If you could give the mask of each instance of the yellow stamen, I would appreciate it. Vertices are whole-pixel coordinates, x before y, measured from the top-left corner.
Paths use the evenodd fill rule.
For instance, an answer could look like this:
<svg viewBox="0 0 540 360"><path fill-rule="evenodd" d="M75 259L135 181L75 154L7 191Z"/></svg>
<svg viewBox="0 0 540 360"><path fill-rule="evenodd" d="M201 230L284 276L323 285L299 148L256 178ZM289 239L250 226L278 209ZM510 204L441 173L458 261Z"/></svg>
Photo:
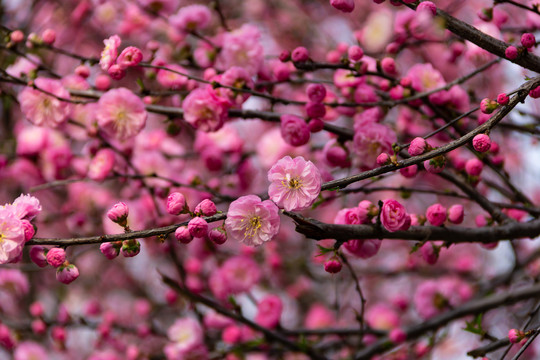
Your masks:
<svg viewBox="0 0 540 360"><path fill-rule="evenodd" d="M258 230L262 226L260 221L260 217L258 216L254 216L250 219L249 220L249 224L246 228L244 235L246 237L254 237L256 234Z"/></svg>

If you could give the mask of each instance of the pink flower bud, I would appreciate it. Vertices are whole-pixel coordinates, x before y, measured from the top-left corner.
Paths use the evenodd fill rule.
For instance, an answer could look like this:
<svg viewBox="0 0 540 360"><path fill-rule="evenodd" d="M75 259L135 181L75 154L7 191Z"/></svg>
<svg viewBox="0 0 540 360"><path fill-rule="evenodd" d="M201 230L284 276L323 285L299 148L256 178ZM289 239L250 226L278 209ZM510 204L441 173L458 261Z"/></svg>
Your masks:
<svg viewBox="0 0 540 360"><path fill-rule="evenodd" d="M493 8L491 7L487 7L489 8L483 8L479 10L478 9L477 15L480 19L486 22L491 22L489 21L493 20Z"/></svg>
<svg viewBox="0 0 540 360"><path fill-rule="evenodd" d="M110 78L107 76L102 74L97 76L95 82L95 86L97 89L98 90L102 91L106 91L110 88L111 84Z"/></svg>
<svg viewBox="0 0 540 360"><path fill-rule="evenodd" d="M530 97L535 99L540 98L540 86L538 86L530 91L529 94Z"/></svg>
<svg viewBox="0 0 540 360"><path fill-rule="evenodd" d="M307 125L308 125L309 131L312 133L316 133L324 129L324 121L319 118L312 118L314 119L310 119Z"/></svg>
<svg viewBox="0 0 540 360"><path fill-rule="evenodd" d="M54 30L50 29L46 29L42 34L42 38L44 43L50 45L51 45L55 42L56 38L56 33Z"/></svg>
<svg viewBox="0 0 540 360"><path fill-rule="evenodd" d="M306 91L308 97L311 102L320 103L325 99L326 95L326 89L324 85L320 84L311 84L307 86Z"/></svg>
<svg viewBox="0 0 540 360"><path fill-rule="evenodd" d="M342 264L336 259L330 259L332 260L328 260L324 265L324 267L325 271L332 274L340 272L342 268Z"/></svg>
<svg viewBox="0 0 540 360"><path fill-rule="evenodd" d="M440 173L444 170L446 162L446 158L443 156L440 156L424 161L423 165L427 172L434 174Z"/></svg>
<svg viewBox="0 0 540 360"><path fill-rule="evenodd" d="M491 140L489 136L485 134L477 134L473 139L472 143L475 150L479 152L486 152L490 149L491 145Z"/></svg>
<svg viewBox="0 0 540 360"><path fill-rule="evenodd" d="M449 208L448 213L448 219L451 223L456 224L460 224L463 222L464 216L464 209L462 205L454 205Z"/></svg>
<svg viewBox="0 0 540 360"><path fill-rule="evenodd" d="M305 105L305 107L306 113L309 118L321 118L325 116L326 114L326 109L325 105L321 103L309 102Z"/></svg>
<svg viewBox="0 0 540 360"><path fill-rule="evenodd" d="M349 60L354 61L358 61L362 58L364 54L363 50L360 46L356 45L353 45L349 47L348 52L348 56Z"/></svg>
<svg viewBox="0 0 540 360"><path fill-rule="evenodd" d="M442 204L437 203L432 205L427 209L426 213L426 217L430 224L434 226L440 226L445 222L446 218L446 208L441 205Z"/></svg>
<svg viewBox="0 0 540 360"><path fill-rule="evenodd" d="M510 329L508 333L508 337L510 342L513 343L518 343L523 339L525 335L524 332L516 329Z"/></svg>
<svg viewBox="0 0 540 360"><path fill-rule="evenodd" d="M59 267L65 262L66 258L65 249L61 248L56 247L58 248L53 248L48 251L46 256L47 260L48 263L55 268Z"/></svg>
<svg viewBox="0 0 540 360"><path fill-rule="evenodd" d="M58 267L56 273L56 277L59 282L66 284L68 284L74 281L79 276L79 272L78 268L74 265L73 264L69 264L67 265Z"/></svg>
<svg viewBox="0 0 540 360"><path fill-rule="evenodd" d="M209 231L208 236L211 241L218 245L224 244L227 240L227 236L225 232L221 231L218 229L213 229Z"/></svg>
<svg viewBox="0 0 540 360"><path fill-rule="evenodd" d="M104 148L99 150L91 161L88 168L87 177L95 181L103 181L110 174L114 167L116 157L114 151L108 148Z"/></svg>
<svg viewBox="0 0 540 360"><path fill-rule="evenodd" d="M416 176L418 170L418 166L415 164L404 168L402 168L399 170L401 175L406 178L412 178Z"/></svg>
<svg viewBox="0 0 540 360"><path fill-rule="evenodd" d="M294 49L291 54L291 58L293 62L306 62L309 58L309 54L308 50L304 47L301 46Z"/></svg>
<svg viewBox="0 0 540 360"><path fill-rule="evenodd" d="M126 74L126 72L124 68L117 64L113 64L108 70L108 73L111 78L115 80L121 80Z"/></svg>
<svg viewBox="0 0 540 360"><path fill-rule="evenodd" d="M426 140L420 137L417 137L412 140L408 149L408 153L412 156L416 156L420 155L424 153L427 147L427 143Z"/></svg>
<svg viewBox="0 0 540 360"><path fill-rule="evenodd" d="M187 205L186 200L183 194L179 192L170 193L167 199L167 212L172 215L178 215L189 212L189 209Z"/></svg>
<svg viewBox="0 0 540 360"><path fill-rule="evenodd" d="M63 343L66 341L66 332L64 327L60 326L54 326L51 330L51 335L52 339L56 341L56 342Z"/></svg>
<svg viewBox="0 0 540 360"><path fill-rule="evenodd" d="M286 62L290 60L290 52L286 50L284 50L280 53L279 57L279 60L282 62Z"/></svg>
<svg viewBox="0 0 540 360"><path fill-rule="evenodd" d="M31 303L29 310L31 315L35 317L39 317L43 315L44 312L42 303L38 301Z"/></svg>
<svg viewBox="0 0 540 360"><path fill-rule="evenodd" d="M348 13L352 12L354 10L355 6L354 0L330 0L330 4L335 8L343 12Z"/></svg>
<svg viewBox="0 0 540 360"><path fill-rule="evenodd" d="M502 93L497 96L497 102L501 105L507 105L509 102L509 98L507 94L503 93Z"/></svg>
<svg viewBox="0 0 540 360"><path fill-rule="evenodd" d="M24 39L24 33L20 30L14 30L10 35L10 40L14 43L19 43L23 41Z"/></svg>
<svg viewBox="0 0 540 360"><path fill-rule="evenodd" d="M524 33L521 38L521 44L526 48L531 48L536 45L535 44L536 42L535 35L531 33Z"/></svg>
<svg viewBox="0 0 540 360"><path fill-rule="evenodd" d="M129 210L127 205L122 202L118 202L120 203L115 204L107 213L108 218L112 221L124 227L127 225L127 218L129 214Z"/></svg>
<svg viewBox="0 0 540 360"><path fill-rule="evenodd" d="M23 229L24 230L25 242L31 240L35 234L35 230L33 225L31 224L29 220L23 219L21 222Z"/></svg>
<svg viewBox="0 0 540 360"><path fill-rule="evenodd" d="M187 227L183 226L176 229L175 234L176 239L181 243L186 244L190 243L193 239L193 237Z"/></svg>
<svg viewBox="0 0 540 360"><path fill-rule="evenodd" d="M394 58L386 57L381 60L381 67L384 73L393 76L397 75L397 70Z"/></svg>
<svg viewBox="0 0 540 360"><path fill-rule="evenodd" d="M488 222L485 216L481 214L478 214L475 219L475 223L477 227L482 227L487 226Z"/></svg>
<svg viewBox="0 0 540 360"><path fill-rule="evenodd" d="M351 162L350 163L348 151L344 148L340 146L332 146L326 150L326 159L330 165L335 166L343 167L344 168L350 166Z"/></svg>
<svg viewBox="0 0 540 360"><path fill-rule="evenodd" d="M120 245L116 243L110 242L105 242L100 245L100 250L105 257L110 260L114 259L115 258L119 255L120 251Z"/></svg>
<svg viewBox="0 0 540 360"><path fill-rule="evenodd" d="M142 61L143 57L141 50L136 47L132 46L125 48L122 52L118 57L116 61L119 66L124 69L128 67L136 66Z"/></svg>
<svg viewBox="0 0 540 360"><path fill-rule="evenodd" d="M468 160L465 165L465 169L468 175L475 176L479 176L481 173L483 169L483 165L482 161L476 158L475 158Z"/></svg>
<svg viewBox="0 0 540 360"><path fill-rule="evenodd" d="M196 217L189 221L188 225L188 229L190 233L193 237L197 237L201 238L206 236L208 231L208 223L202 218L200 217Z"/></svg>
<svg viewBox="0 0 540 360"><path fill-rule="evenodd" d="M518 56L518 50L516 47L512 46L508 46L505 51L505 55L509 60L513 60L517 58Z"/></svg>
<svg viewBox="0 0 540 360"><path fill-rule="evenodd" d="M383 166L389 164L390 162L390 156L386 153L383 153L379 154L376 160L376 161L379 166Z"/></svg>
<svg viewBox="0 0 540 360"><path fill-rule="evenodd" d="M405 332L400 328L395 328L391 330L389 334L389 339L395 344L399 344L403 343L406 339L407 336Z"/></svg>
<svg viewBox="0 0 540 360"><path fill-rule="evenodd" d="M41 246L32 246L29 252L29 254L31 261L35 263L37 266L42 267L46 267L48 264L45 252L45 248Z"/></svg>
<svg viewBox="0 0 540 360"><path fill-rule="evenodd" d="M37 335L43 335L46 333L47 327L46 323L41 319L36 319L31 322L31 324L32 332Z"/></svg>
<svg viewBox="0 0 540 360"><path fill-rule="evenodd" d="M480 104L480 108L481 112L485 114L490 114L494 112L499 106L499 104L495 101L488 98L484 98L481 102Z"/></svg>
<svg viewBox="0 0 540 360"><path fill-rule="evenodd" d="M75 68L75 74L82 77L83 78L88 78L90 74L90 70L88 66L82 65L80 65Z"/></svg>
<svg viewBox="0 0 540 360"><path fill-rule="evenodd" d="M423 1L417 6L416 10L417 12L426 11L426 10L430 12L432 15L436 15L437 11L437 7L436 6L433 2L429 1Z"/></svg>
<svg viewBox="0 0 540 360"><path fill-rule="evenodd" d="M123 241L122 246L120 251L124 257L133 257L139 254L140 250L140 244L138 240L134 239L132 240L127 240Z"/></svg>
<svg viewBox="0 0 540 360"><path fill-rule="evenodd" d="M213 201L212 201L208 199L205 199L199 203L195 208L195 214L197 214L203 216L211 216L216 214L217 210L216 206Z"/></svg>
<svg viewBox="0 0 540 360"><path fill-rule="evenodd" d="M381 209L380 218L382 224L388 231L393 232L400 231L404 231L408 230L411 224L411 218L402 204L395 200L390 199L384 201Z"/></svg>

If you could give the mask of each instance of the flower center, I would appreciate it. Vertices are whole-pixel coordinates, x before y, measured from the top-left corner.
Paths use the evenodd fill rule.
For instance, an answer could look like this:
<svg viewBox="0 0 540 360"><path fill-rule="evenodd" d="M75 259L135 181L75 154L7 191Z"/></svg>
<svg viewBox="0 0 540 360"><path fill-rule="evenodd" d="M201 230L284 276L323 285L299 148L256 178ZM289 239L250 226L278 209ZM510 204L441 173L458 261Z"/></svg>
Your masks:
<svg viewBox="0 0 540 360"><path fill-rule="evenodd" d="M246 228L244 235L244 236L249 237L254 237L261 226L260 216L253 216L253 217L249 219L249 223Z"/></svg>
<svg viewBox="0 0 540 360"><path fill-rule="evenodd" d="M288 187L290 189L294 189L294 190L298 189L302 187L302 182L300 178L298 177L291 177L290 174L287 174L285 179L282 183L284 187Z"/></svg>

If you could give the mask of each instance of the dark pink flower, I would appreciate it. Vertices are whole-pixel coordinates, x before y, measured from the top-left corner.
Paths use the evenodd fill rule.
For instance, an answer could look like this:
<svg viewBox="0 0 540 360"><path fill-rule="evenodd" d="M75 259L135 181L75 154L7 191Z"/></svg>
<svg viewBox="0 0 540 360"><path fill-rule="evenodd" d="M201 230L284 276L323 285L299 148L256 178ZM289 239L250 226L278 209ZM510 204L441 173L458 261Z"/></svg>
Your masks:
<svg viewBox="0 0 540 360"><path fill-rule="evenodd" d="M391 199L384 201L381 210L380 216L382 225L390 232L401 231L407 230L410 226L411 222L410 214L407 214L406 209L398 201Z"/></svg>

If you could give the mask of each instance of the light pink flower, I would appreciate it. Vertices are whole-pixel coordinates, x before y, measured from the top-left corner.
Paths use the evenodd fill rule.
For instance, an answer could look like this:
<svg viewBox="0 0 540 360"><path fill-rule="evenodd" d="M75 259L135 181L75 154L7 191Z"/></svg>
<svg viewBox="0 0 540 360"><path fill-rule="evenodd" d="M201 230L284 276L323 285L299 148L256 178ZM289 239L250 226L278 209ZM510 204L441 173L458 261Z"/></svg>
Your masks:
<svg viewBox="0 0 540 360"><path fill-rule="evenodd" d="M146 124L147 114L143 101L128 89L124 88L118 88L106 92L100 99L98 103L98 109L96 115L98 122L98 126L109 136L121 140L125 140L134 137L142 131Z"/></svg>
<svg viewBox="0 0 540 360"><path fill-rule="evenodd" d="M114 151L108 148L99 150L91 161L88 168L87 177L95 181L102 181L109 175L113 168L115 164L115 155Z"/></svg>
<svg viewBox="0 0 540 360"><path fill-rule="evenodd" d="M185 99L182 105L184 112L184 119L196 129L208 132L219 130L227 119L228 117L228 109L227 102L219 98L206 88L200 88L191 92Z"/></svg>
<svg viewBox="0 0 540 360"><path fill-rule="evenodd" d="M438 70L434 69L430 63L425 64L417 64L411 67L407 73L407 77L411 79L411 85L413 89L419 92L423 92L435 89L441 87L445 85L445 81L442 75Z"/></svg>
<svg viewBox="0 0 540 360"><path fill-rule="evenodd" d="M358 156L362 167L373 168L376 166L376 160L379 154L384 153L393 154L392 145L398 140L393 130L382 124L369 122L362 126L356 127L353 142L354 150Z"/></svg>
<svg viewBox="0 0 540 360"><path fill-rule="evenodd" d="M48 263L55 268L59 267L65 262L66 258L65 249L56 247L49 250L46 256L47 260Z"/></svg>
<svg viewBox="0 0 540 360"><path fill-rule="evenodd" d="M26 274L21 271L17 269L0 269L0 288L1 288L9 292L13 295L17 297L22 297L28 293L30 289L30 285Z"/></svg>
<svg viewBox="0 0 540 360"><path fill-rule="evenodd" d="M121 40L118 35L114 35L109 38L104 40L105 47L101 54L100 61L100 65L102 70L107 71L114 63L117 57L118 53L118 47L120 46Z"/></svg>
<svg viewBox="0 0 540 360"><path fill-rule="evenodd" d="M25 237L24 228L21 221L12 210L10 206L5 208L0 207L0 264L3 264L16 261L20 259L25 241Z"/></svg>
<svg viewBox="0 0 540 360"><path fill-rule="evenodd" d="M245 24L240 28L227 33L223 37L223 43L222 48L218 56L216 65L220 70L228 69L234 66L238 66L244 68L249 74L253 75L257 73L262 66L264 59L264 52L260 40L261 35L259 29L253 25Z"/></svg>
<svg viewBox="0 0 540 360"><path fill-rule="evenodd" d="M238 198L230 204L225 223L228 236L245 244L251 246L259 245L274 238L279 231L280 221L278 211L278 207L270 200L261 201L259 197L255 195L249 195Z"/></svg>
<svg viewBox="0 0 540 360"><path fill-rule="evenodd" d="M175 321L171 327L167 331L167 336L177 351L185 353L202 344L203 338L203 333L199 322L191 318L182 318Z"/></svg>
<svg viewBox="0 0 540 360"><path fill-rule="evenodd" d="M28 194L26 195L21 194L18 198L15 199L11 206L14 213L19 219L26 219L31 220L35 218L42 210L40 202L37 198Z"/></svg>
<svg viewBox="0 0 540 360"><path fill-rule="evenodd" d="M236 294L247 291L259 281L261 274L258 264L251 258L244 256L236 256L228 259L225 262L219 270L221 275L221 279L228 293Z"/></svg>
<svg viewBox="0 0 540 360"><path fill-rule="evenodd" d="M410 226L411 222L410 214L407 214L406 209L398 201L391 199L384 201L381 211L381 222L384 227L390 232L401 231L407 230Z"/></svg>
<svg viewBox="0 0 540 360"><path fill-rule="evenodd" d="M459 205L454 205L449 208L448 213L448 219L451 223L456 224L460 224L463 222L464 216L464 210L463 206L458 204Z"/></svg>
<svg viewBox="0 0 540 360"><path fill-rule="evenodd" d="M170 24L179 30L184 31L190 31L203 29L207 27L210 22L211 18L211 12L207 6L195 4L196 5L191 5L180 8L177 14L170 17Z"/></svg>
<svg viewBox="0 0 540 360"><path fill-rule="evenodd" d="M187 207L187 205L185 197L182 193L178 192L173 192L171 193L170 193L167 199L167 205L166 205L168 213L174 215L179 215L182 213L186 213L190 210Z"/></svg>
<svg viewBox="0 0 540 360"><path fill-rule="evenodd" d="M292 159L289 155L278 161L268 172L268 179L271 183L268 192L271 200L281 207L288 211L293 211L306 209L312 205L319 195L321 188L321 184L322 178L319 170L311 161L307 161L301 156Z"/></svg>
<svg viewBox="0 0 540 360"><path fill-rule="evenodd" d="M41 91L27 86L19 95L18 98L22 112L29 121L38 126L46 126L54 128L65 122L71 113L71 104L65 101L60 100ZM46 78L37 78L34 82L37 88L51 93L60 98L67 99L71 98L68 92L63 86L60 81Z"/></svg>
<svg viewBox="0 0 540 360"><path fill-rule="evenodd" d="M163 69L159 69L157 73L157 79L158 83L167 88L175 90L181 89L187 85L189 79L185 76L178 73L187 74L187 70L179 65L175 64L166 64L162 65L172 70L175 72Z"/></svg>
<svg viewBox="0 0 540 360"><path fill-rule="evenodd" d="M48 355L44 348L40 345L34 342L30 341L26 341L19 344L15 350L14 355L14 360L22 360L43 359L48 359Z"/></svg>

